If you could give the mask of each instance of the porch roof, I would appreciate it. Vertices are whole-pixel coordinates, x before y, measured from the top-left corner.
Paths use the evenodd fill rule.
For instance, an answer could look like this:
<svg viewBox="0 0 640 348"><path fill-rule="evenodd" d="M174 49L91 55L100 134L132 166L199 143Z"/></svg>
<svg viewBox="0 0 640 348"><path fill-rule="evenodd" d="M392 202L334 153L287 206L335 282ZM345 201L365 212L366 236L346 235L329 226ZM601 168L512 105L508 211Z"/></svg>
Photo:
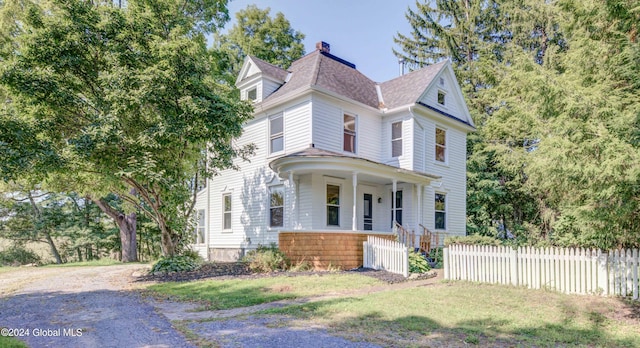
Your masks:
<svg viewBox="0 0 640 348"><path fill-rule="evenodd" d="M362 174L372 177L382 179L386 181L395 179L402 182L427 185L432 181L440 179L441 176L405 169L344 153L339 153L320 149L313 147L274 159L269 164L270 168L281 177L285 179L287 173L291 171L295 173L318 171L336 171Z"/></svg>

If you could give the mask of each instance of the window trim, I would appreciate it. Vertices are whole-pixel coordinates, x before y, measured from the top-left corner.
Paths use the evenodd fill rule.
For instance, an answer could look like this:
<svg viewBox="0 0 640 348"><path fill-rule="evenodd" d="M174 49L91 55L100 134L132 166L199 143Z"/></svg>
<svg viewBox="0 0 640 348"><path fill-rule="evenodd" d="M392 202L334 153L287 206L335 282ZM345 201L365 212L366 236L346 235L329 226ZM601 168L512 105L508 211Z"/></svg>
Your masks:
<svg viewBox="0 0 640 348"><path fill-rule="evenodd" d="M442 127L436 126L434 134L434 162L441 164L448 164L447 138L448 129ZM442 145L438 144L437 135L439 130L443 132L444 132L444 144ZM438 154L438 148L442 148L444 153L444 157L442 161L438 159L437 152Z"/></svg>
<svg viewBox="0 0 640 348"><path fill-rule="evenodd" d="M225 232L232 232L233 226L232 222L233 212L233 206L232 193L223 193L222 196L222 231ZM229 228L225 228L225 218L228 213L229 217ZM229 203L230 209L228 212L226 209L226 197L229 197Z"/></svg>
<svg viewBox="0 0 640 348"><path fill-rule="evenodd" d="M357 154L358 148L358 138L357 134L358 132L358 117L355 115L348 113L344 112L346 113L343 113L343 132L342 131L343 137L342 136L343 142L343 152ZM345 123L344 119L347 117L352 117L353 119L354 125L354 129L353 134L348 134L352 131L347 130L346 126L345 128ZM345 138L347 134L352 135L353 137L353 151L350 151L345 149L346 145Z"/></svg>
<svg viewBox="0 0 640 348"><path fill-rule="evenodd" d="M447 94L444 90L440 89L438 89L436 99L437 104L442 107L446 107L446 98ZM440 96L442 96L442 104L440 101Z"/></svg>
<svg viewBox="0 0 640 348"><path fill-rule="evenodd" d="M391 157L393 158L397 158L403 156L403 122L401 119L400 121L392 122L391 125ZM394 138L393 135L394 125L397 125L395 124L400 124L400 137L398 138ZM399 141L400 147L400 152L398 155L394 155L394 141Z"/></svg>
<svg viewBox="0 0 640 348"><path fill-rule="evenodd" d="M390 207L391 211L392 219L391 224L393 229L393 223L398 220L396 220L398 210L399 211L400 211L401 220L404 218L403 213L404 206L403 201L404 203L404 198L403 189L399 187L396 191L396 193L395 198L393 194L393 190L390 191L390 194L392 206ZM394 202L394 198L396 199L397 201L397 195L399 192L402 197L400 197L400 201L403 205L399 208L398 209L396 202ZM402 221L399 222L399 224L402 225Z"/></svg>
<svg viewBox="0 0 640 348"><path fill-rule="evenodd" d="M446 231L448 223L447 218L448 203L447 202L447 193L438 191L434 193L434 230L442 231ZM436 205L436 200L438 195L440 195L444 197L444 210L437 210ZM444 228L438 228L437 225L437 214L439 213L443 213L444 215Z"/></svg>
<svg viewBox="0 0 640 348"><path fill-rule="evenodd" d="M206 243L206 216L205 209L197 209L196 212L195 238L194 245L205 245ZM200 236L200 232L202 230L202 240L199 244L198 240ZM202 219L202 225L199 224Z"/></svg>
<svg viewBox="0 0 640 348"><path fill-rule="evenodd" d="M341 207L342 185L338 183L330 182L326 182L325 185L325 224L327 228L338 228L342 225L340 223L341 217ZM328 203L328 190L329 186L333 186L338 187L338 205ZM338 207L337 225L329 224L329 207Z"/></svg>
<svg viewBox="0 0 640 348"><path fill-rule="evenodd" d="M274 230L280 228L284 228L285 222L285 213L286 199L284 185L279 184L277 185L272 185L268 187L268 219L267 226L269 230ZM278 226L271 225L271 209L274 208L271 204L271 197L274 190L281 190L282 194L282 206L279 207L282 209L282 225Z"/></svg>
<svg viewBox="0 0 640 348"><path fill-rule="evenodd" d="M246 94L246 100L256 102L258 99L258 87L257 85L247 89ZM250 96L251 92L255 92L255 98L252 99Z"/></svg>
<svg viewBox="0 0 640 348"><path fill-rule="evenodd" d="M280 113L272 115L268 117L268 156L278 155L284 153L285 147L285 138L284 134L285 132L284 113L280 112ZM271 129L272 131L271 121L280 118L282 123L282 131L273 135ZM273 151L272 144L273 140L278 138L282 138L282 149L277 151Z"/></svg>

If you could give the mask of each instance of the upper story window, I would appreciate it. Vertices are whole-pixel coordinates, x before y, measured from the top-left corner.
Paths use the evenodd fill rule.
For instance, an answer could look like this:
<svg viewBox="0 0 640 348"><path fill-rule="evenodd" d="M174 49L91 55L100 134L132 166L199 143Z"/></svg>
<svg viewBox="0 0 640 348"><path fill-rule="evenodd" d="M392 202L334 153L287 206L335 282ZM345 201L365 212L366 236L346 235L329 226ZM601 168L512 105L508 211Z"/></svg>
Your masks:
<svg viewBox="0 0 640 348"><path fill-rule="evenodd" d="M195 243L198 244L204 244L205 242L205 210L198 210L197 213L197 225L195 231Z"/></svg>
<svg viewBox="0 0 640 348"><path fill-rule="evenodd" d="M437 96L437 101L439 105L445 106L446 93L444 91L440 90L439 89Z"/></svg>
<svg viewBox="0 0 640 348"><path fill-rule="evenodd" d="M275 116L274 116L269 119L269 131L270 137L269 154L280 152L284 150L283 116L280 114Z"/></svg>
<svg viewBox="0 0 640 348"><path fill-rule="evenodd" d="M436 161L441 162L446 162L446 131L442 129L438 128L436 128L435 145L435 157Z"/></svg>
<svg viewBox="0 0 640 348"><path fill-rule="evenodd" d="M257 100L257 87L253 87L247 91L247 99L253 101Z"/></svg>
<svg viewBox="0 0 640 348"><path fill-rule="evenodd" d="M284 199L284 190L282 186L274 186L270 188L269 203L269 227L283 227Z"/></svg>
<svg viewBox="0 0 640 348"><path fill-rule="evenodd" d="M327 226L339 226L340 216L340 186L336 185L327 184L326 189L326 202Z"/></svg>
<svg viewBox="0 0 640 348"><path fill-rule="evenodd" d="M446 229L446 195L443 193L435 193L435 229L442 230Z"/></svg>
<svg viewBox="0 0 640 348"><path fill-rule="evenodd" d="M232 227L231 221L232 215L232 198L231 194L224 194L223 197L223 230L225 230L230 231Z"/></svg>
<svg viewBox="0 0 640 348"><path fill-rule="evenodd" d="M392 129L391 143L392 151L392 157L398 157L402 155L402 121L392 123L391 127Z"/></svg>
<svg viewBox="0 0 640 348"><path fill-rule="evenodd" d="M356 153L356 118L350 115L344 114L343 121L344 126L343 145L343 150L346 152Z"/></svg>

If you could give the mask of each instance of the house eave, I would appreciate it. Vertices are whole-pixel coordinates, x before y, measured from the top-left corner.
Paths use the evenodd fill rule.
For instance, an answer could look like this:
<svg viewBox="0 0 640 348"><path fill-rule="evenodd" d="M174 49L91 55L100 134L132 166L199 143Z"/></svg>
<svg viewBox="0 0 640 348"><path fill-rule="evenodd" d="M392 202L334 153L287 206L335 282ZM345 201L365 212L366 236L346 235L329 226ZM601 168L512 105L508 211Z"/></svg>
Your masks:
<svg viewBox="0 0 640 348"><path fill-rule="evenodd" d="M287 178L288 172L309 172L325 170L330 170L353 173L365 174L391 180L396 180L409 183L429 185L433 181L441 179L441 176L404 169L389 165L358 157L347 155L327 153L328 154L305 154L303 150L300 154L296 153L280 157L273 160L269 163L269 167L282 178Z"/></svg>

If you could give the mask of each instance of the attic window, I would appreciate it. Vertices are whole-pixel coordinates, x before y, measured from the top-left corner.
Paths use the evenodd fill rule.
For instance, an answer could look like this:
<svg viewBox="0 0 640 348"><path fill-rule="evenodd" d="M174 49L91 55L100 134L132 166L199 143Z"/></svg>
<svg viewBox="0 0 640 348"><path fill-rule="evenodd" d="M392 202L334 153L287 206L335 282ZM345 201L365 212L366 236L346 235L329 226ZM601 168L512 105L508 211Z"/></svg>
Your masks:
<svg viewBox="0 0 640 348"><path fill-rule="evenodd" d="M439 81L440 86L444 86L444 78L441 77L440 76Z"/></svg>
<svg viewBox="0 0 640 348"><path fill-rule="evenodd" d="M437 99L438 104L442 105L443 107L445 104L445 95L446 95L444 91L439 90L438 92Z"/></svg>
<svg viewBox="0 0 640 348"><path fill-rule="evenodd" d="M257 98L257 87L254 87L247 91L247 99L253 101L255 101Z"/></svg>

